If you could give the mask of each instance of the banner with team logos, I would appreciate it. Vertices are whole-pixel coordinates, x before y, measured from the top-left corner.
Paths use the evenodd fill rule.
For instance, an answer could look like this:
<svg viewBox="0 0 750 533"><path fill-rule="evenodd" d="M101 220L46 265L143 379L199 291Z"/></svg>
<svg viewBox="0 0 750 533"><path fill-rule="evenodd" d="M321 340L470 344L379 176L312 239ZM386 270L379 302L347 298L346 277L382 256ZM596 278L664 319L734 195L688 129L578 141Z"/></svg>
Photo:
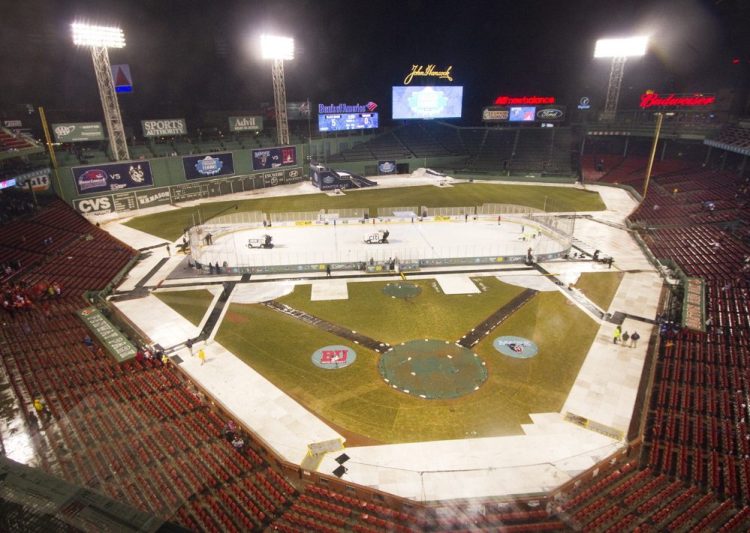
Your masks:
<svg viewBox="0 0 750 533"><path fill-rule="evenodd" d="M296 151L296 147L292 146L268 148L252 150L252 160L253 170L262 170L281 167L292 166L297 165Z"/></svg>
<svg viewBox="0 0 750 533"><path fill-rule="evenodd" d="M84 123L64 123L52 124L52 129L56 143L84 142L87 141L97 141L106 139L103 128L102 123L98 122L88 122Z"/></svg>
<svg viewBox="0 0 750 533"><path fill-rule="evenodd" d="M186 179L191 180L211 178L234 175L234 171L233 158L231 153L216 153L205 155L183 157L183 165Z"/></svg>
<svg viewBox="0 0 750 533"><path fill-rule="evenodd" d="M79 195L83 195L145 187L153 186L153 179L150 164L146 161L135 161L137 162L104 164L72 168L73 178Z"/></svg>
<svg viewBox="0 0 750 533"><path fill-rule="evenodd" d="M144 137L167 137L172 136L187 135L187 130L185 118L177 118L173 119L141 120Z"/></svg>
<svg viewBox="0 0 750 533"><path fill-rule="evenodd" d="M263 116L229 116L229 129L234 132L253 131L261 131L263 128Z"/></svg>
<svg viewBox="0 0 750 533"><path fill-rule="evenodd" d="M396 160L387 160L385 161L378 161L377 170L378 168L378 174L381 175L396 174L397 170Z"/></svg>

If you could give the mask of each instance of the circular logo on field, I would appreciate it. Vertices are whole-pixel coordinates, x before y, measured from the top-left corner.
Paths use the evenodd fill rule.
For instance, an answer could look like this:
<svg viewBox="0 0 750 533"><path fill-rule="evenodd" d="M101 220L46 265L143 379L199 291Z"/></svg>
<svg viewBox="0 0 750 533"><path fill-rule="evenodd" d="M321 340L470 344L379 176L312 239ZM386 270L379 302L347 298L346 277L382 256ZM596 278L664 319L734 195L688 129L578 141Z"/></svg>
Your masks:
<svg viewBox="0 0 750 533"><path fill-rule="evenodd" d="M524 359L534 357L538 352L538 346L532 341L521 337L511 336L503 336L496 338L493 342L493 347L501 353L507 356Z"/></svg>
<svg viewBox="0 0 750 533"><path fill-rule="evenodd" d="M314 352L312 356L312 362L318 367L326 369L337 369L346 367L352 364L356 359L356 352L349 347L340 345L331 345L319 349Z"/></svg>

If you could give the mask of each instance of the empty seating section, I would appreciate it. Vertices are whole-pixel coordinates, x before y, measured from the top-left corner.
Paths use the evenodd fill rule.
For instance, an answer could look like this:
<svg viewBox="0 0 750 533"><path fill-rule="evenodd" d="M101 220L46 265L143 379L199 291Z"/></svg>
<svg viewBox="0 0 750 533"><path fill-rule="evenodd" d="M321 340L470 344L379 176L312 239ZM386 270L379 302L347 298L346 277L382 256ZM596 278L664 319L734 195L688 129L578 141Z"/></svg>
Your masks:
<svg viewBox="0 0 750 533"><path fill-rule="evenodd" d="M705 142L710 145L746 154L750 153L750 128L744 127L740 125L732 125L724 127L716 136Z"/></svg>
<svg viewBox="0 0 750 533"><path fill-rule="evenodd" d="M746 185L736 175L729 172L695 168L655 175L652 179L646 199L630 218L632 222L650 227L675 225L680 226L687 224L711 224L737 221L750 222L749 194Z"/></svg>
<svg viewBox="0 0 750 533"><path fill-rule="evenodd" d="M512 159L509 164L509 168L514 171L549 172L553 173L560 172L568 173L571 167L570 162L571 138L569 128L523 128L518 131L518 137Z"/></svg>
<svg viewBox="0 0 750 533"><path fill-rule="evenodd" d="M480 142L479 147L473 147L473 157L468 164L472 169L481 170L490 170L507 169L510 161L513 155L513 149L516 137L516 130L499 129L487 129ZM477 141L478 136L468 142ZM474 137L473 133L469 138Z"/></svg>
<svg viewBox="0 0 750 533"><path fill-rule="evenodd" d="M359 161L377 159L398 159L460 156L458 162L445 163L452 168L481 172L503 172L507 171L555 173L568 174L571 170L571 133L569 128L522 129L516 128L483 128L459 127L437 122L412 122L345 149L327 159L332 162L345 161Z"/></svg>
<svg viewBox="0 0 750 533"><path fill-rule="evenodd" d="M41 418L39 464L43 469L198 531L415 531L556 531L567 529L606 531L716 530L739 531L750 529L750 441L748 437L750 385L750 283L735 277L748 248L712 226L698 224L652 230L643 237L658 256L674 258L687 274L706 278L707 312L714 322L707 332L674 332L664 336L659 349L641 459L605 467L597 476L558 493L550 504L531 507L494 501L425 506L415 503L399 507L360 498L355 491L334 489L321 481L294 485L268 464L251 434L244 450L238 452L224 437L225 420L176 368L153 361L119 364L99 350L88 348L81 340L89 333L73 312L83 306L79 291L105 287L135 252L84 220L59 201L32 217L9 222L0 231L0 253L29 259L16 280L32 284L53 278L67 287L63 297L8 318L0 333L0 354L13 391L27 412L33 412L33 399L42 398L50 412ZM683 194L699 195L700 190L674 177L666 183L681 183Z"/></svg>
<svg viewBox="0 0 750 533"><path fill-rule="evenodd" d="M570 523L584 530L620 530L635 527L640 531L682 530L699 531L746 531L750 526L750 309L750 274L745 259L750 256L750 248L732 235L729 229L710 224L717 220L736 220L748 215L741 204L747 197L747 190L736 174L700 168L688 168L681 162L661 164L646 200L629 219L647 229L640 235L657 258L673 260L686 275L704 278L706 286L706 311L709 321L705 333L664 326L659 344L640 469L633 465L602 474L565 494L558 511L570 514ZM624 182L641 163L636 157L616 165L603 179ZM714 203L708 210L704 202Z"/></svg>
<svg viewBox="0 0 750 533"><path fill-rule="evenodd" d="M17 151L35 147L36 143L29 138L22 134L16 134L4 128L0 128L0 151Z"/></svg>
<svg viewBox="0 0 750 533"><path fill-rule="evenodd" d="M439 141L433 133L436 129L428 129L418 122L414 122L394 131L394 135L406 146L415 157L436 157L448 155L446 147Z"/></svg>

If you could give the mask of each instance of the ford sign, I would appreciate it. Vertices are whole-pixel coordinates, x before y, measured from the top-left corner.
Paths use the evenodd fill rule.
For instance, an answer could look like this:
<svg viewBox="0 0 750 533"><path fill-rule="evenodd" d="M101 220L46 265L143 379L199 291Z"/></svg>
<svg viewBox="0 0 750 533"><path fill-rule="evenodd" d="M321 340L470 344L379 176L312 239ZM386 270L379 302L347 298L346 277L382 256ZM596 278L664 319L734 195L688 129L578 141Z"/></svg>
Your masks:
<svg viewBox="0 0 750 533"><path fill-rule="evenodd" d="M538 120L562 120L564 113L561 109L553 108L543 108L538 110L536 115Z"/></svg>

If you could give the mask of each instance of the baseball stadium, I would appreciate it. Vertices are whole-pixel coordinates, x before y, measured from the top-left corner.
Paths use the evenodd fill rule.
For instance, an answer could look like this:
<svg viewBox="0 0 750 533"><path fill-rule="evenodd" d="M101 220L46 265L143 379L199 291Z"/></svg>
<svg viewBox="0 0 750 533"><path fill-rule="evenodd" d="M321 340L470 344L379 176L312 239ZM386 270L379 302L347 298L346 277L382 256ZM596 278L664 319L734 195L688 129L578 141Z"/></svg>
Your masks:
<svg viewBox="0 0 750 533"><path fill-rule="evenodd" d="M683 9L680 30L666 29L663 8L642 1L636 15L607 1L588 14L582 35L551 29L539 42L562 43L555 53L584 74L519 74L514 82L474 75L484 60L479 45L523 36L509 27L507 36L486 35L453 51L394 30L394 42L370 52L377 77L355 61L330 64L327 54L344 54L353 32L323 39L319 22L338 18L344 2L316 5L288 0L272 8L255 3L206 7L188 1L171 21L172 6L66 3L62 26L20 4L11 10L5 44L25 61L38 61L40 79L61 75L56 91L47 94L20 73L0 102L0 269L3 301L0 356L0 530L12 532L87 531L206 532L741 531L750 530L750 48L743 29L750 13L741 2L671 1ZM251 81L238 82L237 94L219 97L208 73L233 76L228 34L250 20L257 24L240 39L255 51ZM456 34L469 38L485 9L489 21L530 23L522 8L492 15L493 2L480 2L455 18ZM417 1L405 6L403 28L430 29L451 11ZM674 47L695 38L715 45L702 61L680 62ZM378 35L396 3L384 2L370 13ZM55 48L76 80L54 61L28 54L34 48ZM167 70L185 83L185 93L162 86ZM190 71L173 59L207 67L199 85ZM263 23L295 12L306 25ZM198 15L224 20L197 30ZM609 7L617 12L621 26L605 20Z"/></svg>

